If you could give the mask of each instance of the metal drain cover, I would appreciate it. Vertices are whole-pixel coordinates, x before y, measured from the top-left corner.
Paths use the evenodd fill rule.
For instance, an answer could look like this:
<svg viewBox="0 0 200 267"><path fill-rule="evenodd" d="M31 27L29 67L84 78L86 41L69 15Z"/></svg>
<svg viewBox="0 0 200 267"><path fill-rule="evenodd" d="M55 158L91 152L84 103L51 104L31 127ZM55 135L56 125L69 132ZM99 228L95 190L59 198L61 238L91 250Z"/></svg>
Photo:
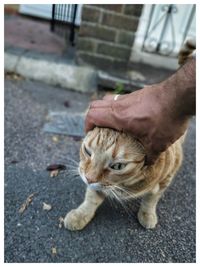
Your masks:
<svg viewBox="0 0 200 267"><path fill-rule="evenodd" d="M84 117L85 117L83 113L78 113L60 112L50 112L47 117L48 122L46 122L43 128L43 131L46 132L57 134L61 134L65 135L78 137L82 137L85 135L84 130Z"/></svg>

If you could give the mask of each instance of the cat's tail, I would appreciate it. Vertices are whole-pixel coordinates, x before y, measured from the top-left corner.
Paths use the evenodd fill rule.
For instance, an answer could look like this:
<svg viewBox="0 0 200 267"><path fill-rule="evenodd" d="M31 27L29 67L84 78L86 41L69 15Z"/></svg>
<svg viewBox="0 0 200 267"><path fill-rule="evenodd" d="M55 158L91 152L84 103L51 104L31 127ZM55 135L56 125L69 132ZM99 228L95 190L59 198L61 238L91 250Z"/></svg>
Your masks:
<svg viewBox="0 0 200 267"><path fill-rule="evenodd" d="M183 65L189 57L191 57L193 52L194 52L195 49L196 51L196 38L190 38L188 39L187 39L182 47L179 52L178 59L178 63L181 65Z"/></svg>

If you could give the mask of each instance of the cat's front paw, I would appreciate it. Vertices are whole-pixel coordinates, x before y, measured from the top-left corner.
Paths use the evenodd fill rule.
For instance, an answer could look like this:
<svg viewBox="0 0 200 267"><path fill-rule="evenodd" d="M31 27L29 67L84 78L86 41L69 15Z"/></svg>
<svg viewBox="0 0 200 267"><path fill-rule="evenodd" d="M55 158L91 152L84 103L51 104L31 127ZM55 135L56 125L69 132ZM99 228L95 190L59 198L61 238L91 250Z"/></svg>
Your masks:
<svg viewBox="0 0 200 267"><path fill-rule="evenodd" d="M138 213L138 219L141 225L146 228L148 229L152 229L155 228L156 225L158 221L156 213L151 212L151 213L145 211L144 212L141 208Z"/></svg>
<svg viewBox="0 0 200 267"><path fill-rule="evenodd" d="M90 215L85 214L79 210L77 209L73 209L65 216L64 221L64 226L69 230L73 231L77 230L81 230L89 223L93 216L88 216Z"/></svg>

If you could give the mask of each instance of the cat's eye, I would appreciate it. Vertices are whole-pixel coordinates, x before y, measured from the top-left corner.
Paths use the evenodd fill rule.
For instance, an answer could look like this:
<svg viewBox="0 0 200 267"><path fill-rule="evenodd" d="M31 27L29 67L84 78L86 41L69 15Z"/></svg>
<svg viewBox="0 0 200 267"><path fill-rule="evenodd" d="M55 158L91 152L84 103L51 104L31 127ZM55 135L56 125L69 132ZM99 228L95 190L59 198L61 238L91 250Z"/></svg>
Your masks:
<svg viewBox="0 0 200 267"><path fill-rule="evenodd" d="M109 167L114 170L121 170L125 168L127 164L125 163L114 163L116 164L111 164Z"/></svg>
<svg viewBox="0 0 200 267"><path fill-rule="evenodd" d="M91 152L87 149L85 145L84 146L84 150L86 154L90 157L91 157Z"/></svg>

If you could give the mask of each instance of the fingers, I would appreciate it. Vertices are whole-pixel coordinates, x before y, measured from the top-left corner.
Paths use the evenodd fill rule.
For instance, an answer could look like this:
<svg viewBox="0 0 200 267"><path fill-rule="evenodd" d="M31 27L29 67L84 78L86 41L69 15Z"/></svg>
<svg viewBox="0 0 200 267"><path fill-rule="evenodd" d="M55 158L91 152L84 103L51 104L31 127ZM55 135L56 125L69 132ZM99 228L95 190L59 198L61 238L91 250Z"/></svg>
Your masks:
<svg viewBox="0 0 200 267"><path fill-rule="evenodd" d="M110 101L104 100L105 99L101 100L97 100L90 103L89 110L91 109L102 108L108 108L110 105Z"/></svg>
<svg viewBox="0 0 200 267"><path fill-rule="evenodd" d="M86 115L85 124L85 132L87 132L91 130L96 126L101 126L105 127L107 126L106 119L110 112L110 102L108 101L102 100L92 101L89 107L88 111Z"/></svg>
<svg viewBox="0 0 200 267"><path fill-rule="evenodd" d="M113 111L111 107L112 107L114 99L116 95L111 94L113 95L107 95L101 100L97 100L90 103L89 109L86 115L85 124L85 131L87 132L91 130L96 126L112 128L116 129L116 130L121 130L121 128L119 129L119 125L118 124L115 120L113 115ZM116 104L119 99L121 99L126 96L121 96L120 94L116 100Z"/></svg>
<svg viewBox="0 0 200 267"><path fill-rule="evenodd" d="M111 101L115 101L116 100L116 101L120 99L120 100L127 96L127 94L121 95L111 94L107 94L109 95L105 95L103 98L103 100ZM114 98L117 96L118 96L117 99Z"/></svg>
<svg viewBox="0 0 200 267"><path fill-rule="evenodd" d="M85 132L87 132L93 129L95 126L104 127L112 128L113 123L112 122L112 118L110 112L108 108L106 109L93 108L88 111L85 122Z"/></svg>
<svg viewBox="0 0 200 267"><path fill-rule="evenodd" d="M103 98L103 100L105 100L109 101L114 100L115 95L111 94L107 94L109 95L105 95Z"/></svg>
<svg viewBox="0 0 200 267"><path fill-rule="evenodd" d="M87 132L91 130L96 126L102 127L115 129L119 131L122 131L122 128L115 115L115 111L113 110L112 101L99 100L91 103L90 107L86 116L85 123L85 132Z"/></svg>

